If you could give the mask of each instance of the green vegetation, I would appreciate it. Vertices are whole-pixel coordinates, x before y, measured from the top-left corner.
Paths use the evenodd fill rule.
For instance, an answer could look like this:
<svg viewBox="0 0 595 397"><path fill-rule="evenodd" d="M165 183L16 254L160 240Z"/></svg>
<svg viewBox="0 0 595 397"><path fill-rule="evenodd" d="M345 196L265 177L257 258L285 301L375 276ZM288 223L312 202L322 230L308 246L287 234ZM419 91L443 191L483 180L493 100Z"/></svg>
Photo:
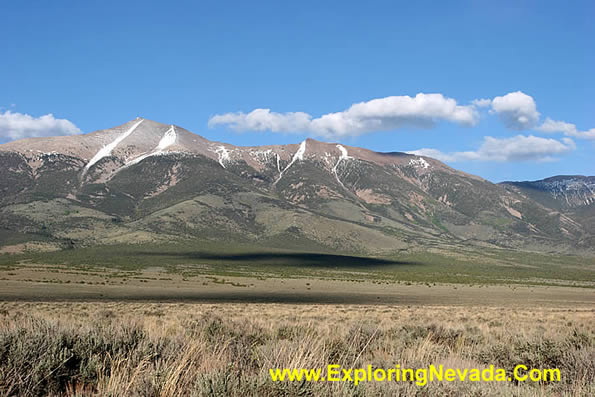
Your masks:
<svg viewBox="0 0 595 397"><path fill-rule="evenodd" d="M244 244L231 244L208 242L193 242L183 244L118 245L72 249L53 252L0 255L0 268L9 268L20 263L47 265L65 265L88 270L103 268L120 269L126 271L138 271L153 267L163 268L172 273L181 273L186 276L205 275L289 278L302 277L326 278L346 280L356 279L367 280L456 283L471 284L504 284L559 285L594 287L595 275L595 259L575 256L548 255L491 249L485 249L481 252L459 250L447 253L417 252L407 252L379 257L372 257L353 254L341 254L320 250L314 252L260 247Z"/></svg>

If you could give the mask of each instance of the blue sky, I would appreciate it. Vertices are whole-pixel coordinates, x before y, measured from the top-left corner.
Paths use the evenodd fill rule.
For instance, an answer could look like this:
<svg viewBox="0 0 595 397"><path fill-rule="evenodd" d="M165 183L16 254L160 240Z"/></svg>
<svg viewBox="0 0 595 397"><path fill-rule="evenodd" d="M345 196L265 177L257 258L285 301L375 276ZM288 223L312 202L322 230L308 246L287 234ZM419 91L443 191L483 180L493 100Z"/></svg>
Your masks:
<svg viewBox="0 0 595 397"><path fill-rule="evenodd" d="M190 1L186 2L38 1L4 2L0 5L2 46L0 69L0 143L26 136L86 132L118 125L139 116L166 123L174 123L208 138L240 145L297 143L306 136L384 151L411 151L438 156L452 166L494 181L537 179L558 174L595 175L595 53L593 43L595 35L595 2L589 1L472 1L262 2ZM476 99L490 99L480 106Z"/></svg>

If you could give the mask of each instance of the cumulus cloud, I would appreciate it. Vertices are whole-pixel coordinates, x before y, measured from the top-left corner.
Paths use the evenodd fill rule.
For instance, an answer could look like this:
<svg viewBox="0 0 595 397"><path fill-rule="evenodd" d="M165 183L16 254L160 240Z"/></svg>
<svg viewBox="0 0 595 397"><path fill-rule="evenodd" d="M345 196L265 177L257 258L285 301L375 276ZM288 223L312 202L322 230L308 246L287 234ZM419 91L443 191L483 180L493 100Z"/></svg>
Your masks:
<svg viewBox="0 0 595 397"><path fill-rule="evenodd" d="M534 161L538 161L542 162L555 160L555 156L566 154L570 152L576 148L575 143L569 138L564 138L560 141L553 139L538 137L531 135L528 136L519 135L509 138L496 138L489 136L484 137L484 141L480 147L475 151L454 152L444 153L436 149L426 148L408 152L409 154L421 155L435 158L442 161L449 162L474 161L509 162Z"/></svg>
<svg viewBox="0 0 595 397"><path fill-rule="evenodd" d="M568 136L577 138L590 139L595 139L595 128L585 131L579 131L575 124L569 123L562 121L556 121L549 118L545 118L547 119L535 130L546 133L562 133Z"/></svg>
<svg viewBox="0 0 595 397"><path fill-rule="evenodd" d="M419 93L415 96L391 96L354 104L344 111L329 113L316 117L304 112L292 112L280 113L265 109L256 109L248 113L241 112L218 114L210 118L208 123L209 127L225 126L237 131L265 131L285 133L301 133L330 138L339 138L351 136L357 136L371 132L395 130L406 127L427 129L435 127L439 122L449 122L468 127L476 126L479 122L481 113L496 115L509 130L531 130L543 133L562 133L569 137L581 139L595 139L595 128L581 132L574 124L547 118L539 125L541 115L533 98L520 90L492 98L480 98L472 100L469 105L459 105L456 100L438 93L434 94ZM512 143L521 143L519 136L510 139ZM562 146L566 143L553 140ZM449 156L441 152L440 156ZM464 155L456 155L457 159Z"/></svg>
<svg viewBox="0 0 595 397"><path fill-rule="evenodd" d="M517 130L524 130L533 127L539 120L540 114L537 110L536 103L532 97L520 91L516 91L502 96L495 97L491 102L491 112L497 114L506 127Z"/></svg>
<svg viewBox="0 0 595 397"><path fill-rule="evenodd" d="M16 112L6 111L0 114L0 139L6 139L11 140L34 137L38 137L62 135L71 135L80 133L80 129L70 121L65 119L57 119L51 114L44 115L39 117L34 117L30 115Z"/></svg>
<svg viewBox="0 0 595 397"><path fill-rule="evenodd" d="M229 113L212 116L209 121L209 126L225 125L235 130L246 131L295 132L309 133L320 136L331 137L354 136L375 131L391 130L405 127L430 128L440 121L452 122L465 126L473 126L478 123L479 117L475 106L470 105L466 106L458 105L455 99L445 97L441 94L427 94L419 93L415 97L405 96L392 96L354 104L345 111L325 114L317 118L302 112L280 113L273 112L269 109L257 109L247 113Z"/></svg>

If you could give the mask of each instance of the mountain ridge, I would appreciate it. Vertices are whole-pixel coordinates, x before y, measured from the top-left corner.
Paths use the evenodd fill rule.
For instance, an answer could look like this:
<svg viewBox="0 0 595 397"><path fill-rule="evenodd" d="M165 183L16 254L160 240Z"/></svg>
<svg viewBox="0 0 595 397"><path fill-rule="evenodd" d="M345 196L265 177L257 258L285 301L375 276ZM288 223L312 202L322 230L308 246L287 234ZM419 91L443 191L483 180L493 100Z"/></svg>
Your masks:
<svg viewBox="0 0 595 397"><path fill-rule="evenodd" d="M343 144L322 142L309 138L298 144L254 146L238 146L209 140L178 126L137 118L119 126L76 136L25 139L0 145L0 219L6 229L20 235L43 233L50 241L78 245L209 239L264 243L285 238L337 250L378 253L410 249L452 250L466 245L563 252L592 249L593 231L590 214L594 205L590 197L581 205L571 208L532 193L523 182L494 184L480 177L454 169L433 158L398 152L382 153ZM560 177L552 177L549 182L562 183Z"/></svg>

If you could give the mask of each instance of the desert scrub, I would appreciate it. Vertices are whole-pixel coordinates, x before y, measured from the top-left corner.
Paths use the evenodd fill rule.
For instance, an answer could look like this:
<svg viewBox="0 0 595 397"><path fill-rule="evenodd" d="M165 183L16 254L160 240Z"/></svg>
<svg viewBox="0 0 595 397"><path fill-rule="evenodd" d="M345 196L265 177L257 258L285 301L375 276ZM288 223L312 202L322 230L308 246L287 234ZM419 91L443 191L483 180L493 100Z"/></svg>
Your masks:
<svg viewBox="0 0 595 397"><path fill-rule="evenodd" d="M247 304L60 303L18 303L0 302L0 396L336 396L490 396L494 395L517 396L592 396L595 390L595 327L592 310L531 309L448 307L416 307ZM440 364L450 368L485 368L491 364L511 370L517 363L533 367L559 367L562 373L561 383L431 383L423 387L404 382L348 383L271 382L268 368L325 368L329 363L350 367L392 368L397 364L413 368Z"/></svg>
<svg viewBox="0 0 595 397"><path fill-rule="evenodd" d="M576 329L570 329L566 335L558 338L532 338L528 340L516 340L511 338L488 346L483 346L477 356L478 361L484 364L495 364L511 373L516 365L523 364L530 368L557 368L565 375L563 381L577 385L581 384L585 386L592 385L595 374L595 339L590 335Z"/></svg>
<svg viewBox="0 0 595 397"><path fill-rule="evenodd" d="M138 364L149 356L157 358L162 355L165 344L172 342L166 339L154 343L147 339L145 332L140 326L129 323L124 324L97 322L93 322L86 327L81 329L70 327L43 318L26 316L17 322L10 324L9 328L3 328L0 337L0 360L2 367L0 374L0 382L6 395L31 395L56 394L64 392L66 386L73 382L84 385L93 385L97 383L99 369L106 373L111 373L112 357L125 357L131 363Z"/></svg>

